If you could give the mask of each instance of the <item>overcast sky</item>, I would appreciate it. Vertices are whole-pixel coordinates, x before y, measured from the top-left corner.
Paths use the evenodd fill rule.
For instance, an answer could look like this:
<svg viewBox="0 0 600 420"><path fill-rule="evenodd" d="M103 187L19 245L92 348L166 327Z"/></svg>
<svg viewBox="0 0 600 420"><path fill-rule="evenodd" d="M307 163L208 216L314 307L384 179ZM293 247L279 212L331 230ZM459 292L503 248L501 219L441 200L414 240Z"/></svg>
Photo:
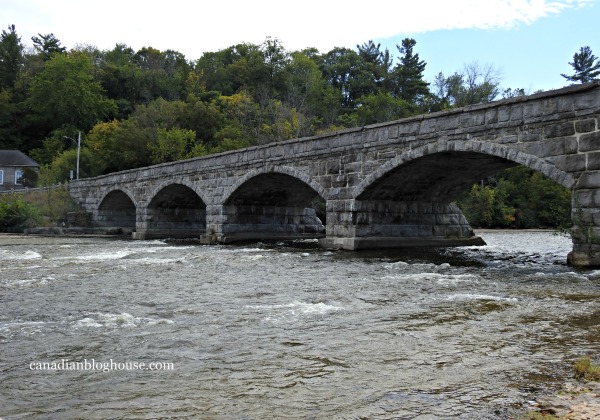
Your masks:
<svg viewBox="0 0 600 420"><path fill-rule="evenodd" d="M119 42L137 50L147 45L162 50L171 49L181 52L189 60L195 60L207 51L217 51L242 42L261 44L267 36L279 39L288 51L314 47L324 54L336 46L356 49L356 45L372 40L389 49L394 57L399 56L396 47L404 37L416 38L417 44L415 50L427 63L426 77L429 82L440 71L447 75L459 70L467 63L491 64L502 72L502 87L524 88L531 93L539 89L559 88L567 84L559 73L573 73L568 63L581 46L589 45L596 56L600 56L600 0L416 0L345 1L309 0L294 3L283 0L226 0L210 1L172 0L166 1L144 0L0 0L3 30L13 23L24 45L31 46L32 35L53 33L68 49L80 44L94 45L102 50L110 50Z"/></svg>

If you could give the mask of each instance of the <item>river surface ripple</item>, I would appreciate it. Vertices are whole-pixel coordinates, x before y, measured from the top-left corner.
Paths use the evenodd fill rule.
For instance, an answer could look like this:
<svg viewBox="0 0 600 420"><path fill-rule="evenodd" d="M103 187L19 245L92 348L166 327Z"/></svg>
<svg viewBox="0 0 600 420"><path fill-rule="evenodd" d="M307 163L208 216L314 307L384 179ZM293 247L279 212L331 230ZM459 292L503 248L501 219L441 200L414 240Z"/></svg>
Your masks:
<svg viewBox="0 0 600 420"><path fill-rule="evenodd" d="M442 418L505 419L527 407L528 402L554 390L571 377L571 366L580 355L600 355L600 270L575 270L564 263L571 239L548 232L482 232L488 246L417 251L335 252L318 249L314 243L217 246L87 238L0 236L0 417L5 419L32 418L214 418L237 419L293 418L354 418L387 419ZM111 369L37 369L62 362L115 363ZM173 370L118 369L128 363L172 363Z"/></svg>

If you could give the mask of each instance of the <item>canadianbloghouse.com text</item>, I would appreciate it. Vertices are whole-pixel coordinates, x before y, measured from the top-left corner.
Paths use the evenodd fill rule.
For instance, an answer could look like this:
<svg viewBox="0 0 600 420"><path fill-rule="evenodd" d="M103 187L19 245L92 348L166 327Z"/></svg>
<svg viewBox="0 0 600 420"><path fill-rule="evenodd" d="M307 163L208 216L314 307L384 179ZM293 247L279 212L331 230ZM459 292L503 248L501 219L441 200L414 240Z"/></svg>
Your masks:
<svg viewBox="0 0 600 420"><path fill-rule="evenodd" d="M148 371L157 371L174 370L174 364L169 362L120 362L110 359L107 361L97 361L94 359L84 359L81 361L72 361L68 359L59 359L61 360L46 362L32 362L28 365L30 370L49 371L99 371L103 372L120 371L133 371L137 370Z"/></svg>

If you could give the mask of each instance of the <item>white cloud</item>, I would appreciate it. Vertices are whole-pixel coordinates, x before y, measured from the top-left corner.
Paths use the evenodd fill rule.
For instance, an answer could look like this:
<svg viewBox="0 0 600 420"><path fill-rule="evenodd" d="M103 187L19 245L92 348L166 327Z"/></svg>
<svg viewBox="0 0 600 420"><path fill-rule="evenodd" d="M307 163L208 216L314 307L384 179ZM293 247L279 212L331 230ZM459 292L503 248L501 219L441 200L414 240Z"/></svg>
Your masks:
<svg viewBox="0 0 600 420"><path fill-rule="evenodd" d="M175 0L166 1L109 0L97 1L65 0L3 0L3 15L6 25L14 23L24 43L30 44L30 38L38 33L53 33L68 49L77 43L94 45L102 49L112 49L116 43L124 43L136 49L149 45L162 50L173 49L182 52L189 59L199 58L204 51L216 51L238 43L247 42L259 44L268 36L280 39L286 49L293 50L314 46L324 53L336 46L353 47L369 40L387 38L400 34L413 34L442 29L487 28L508 28L533 22L541 18L558 14L567 9L590 5L594 0L422 0L417 2L396 0L373 2L306 0L302 2L287 2L279 0L223 0L214 2Z"/></svg>

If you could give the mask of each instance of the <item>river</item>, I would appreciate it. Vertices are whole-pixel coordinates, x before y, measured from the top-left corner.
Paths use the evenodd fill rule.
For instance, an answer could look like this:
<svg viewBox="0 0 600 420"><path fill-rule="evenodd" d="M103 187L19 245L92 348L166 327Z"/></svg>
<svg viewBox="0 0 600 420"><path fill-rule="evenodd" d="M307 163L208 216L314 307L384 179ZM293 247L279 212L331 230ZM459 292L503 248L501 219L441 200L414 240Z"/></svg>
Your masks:
<svg viewBox="0 0 600 420"><path fill-rule="evenodd" d="M135 241L100 238L0 236L0 416L4 419L216 418L233 419L299 418L440 419L446 418L507 419L547 392L551 393L572 377L571 367L580 355L600 355L600 270L568 268L564 262L572 244L569 238L548 232L497 232L480 232L489 245L482 247L397 251L354 252L321 250L312 242L210 246L160 241Z"/></svg>

